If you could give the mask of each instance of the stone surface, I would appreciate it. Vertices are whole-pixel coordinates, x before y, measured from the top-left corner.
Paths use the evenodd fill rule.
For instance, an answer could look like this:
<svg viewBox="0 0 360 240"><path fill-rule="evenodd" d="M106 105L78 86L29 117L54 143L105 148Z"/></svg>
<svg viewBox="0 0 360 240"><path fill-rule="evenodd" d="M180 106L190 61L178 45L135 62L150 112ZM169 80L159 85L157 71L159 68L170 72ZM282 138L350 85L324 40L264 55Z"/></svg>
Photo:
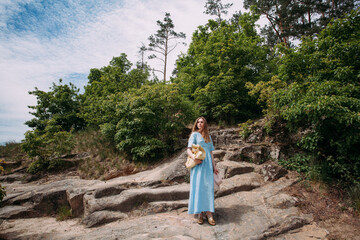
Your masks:
<svg viewBox="0 0 360 240"><path fill-rule="evenodd" d="M40 180L30 183L13 182L4 184L7 188L8 193L0 210L0 239L131 239L222 239L226 240L239 239L250 240L259 239L326 239L327 231L315 225L311 215L302 215L296 205L297 199L284 193L284 189L297 181L296 177L281 170L273 172L278 166L272 163L261 164L267 157L276 158L280 151L276 147L271 150L272 145L243 143L238 134L238 129L213 129L211 134L217 149L214 153L223 182L215 196L215 214L216 226L211 226L206 222L200 226L192 215L187 215L188 194L189 196L188 172L184 165L187 155L185 150L153 169L128 176L124 176L105 181L95 181L75 179L57 180ZM70 207L75 218L60 222L55 221L57 210L62 204ZM250 159L253 163L243 162Z"/></svg>
<svg viewBox="0 0 360 240"><path fill-rule="evenodd" d="M221 162L217 165L218 169L223 170L222 177L225 178L229 178L236 175L253 172L255 168L254 165L246 162L237 162L225 160Z"/></svg>
<svg viewBox="0 0 360 240"><path fill-rule="evenodd" d="M265 182L266 181L275 181L284 176L287 172L287 170L273 163L271 164L264 164L261 169L261 173L263 174Z"/></svg>
<svg viewBox="0 0 360 240"><path fill-rule="evenodd" d="M87 227L93 227L97 225L103 224L111 222L118 220L122 220L127 218L128 217L127 214L125 214L120 212L110 211L97 211L86 216L82 221L83 224Z"/></svg>

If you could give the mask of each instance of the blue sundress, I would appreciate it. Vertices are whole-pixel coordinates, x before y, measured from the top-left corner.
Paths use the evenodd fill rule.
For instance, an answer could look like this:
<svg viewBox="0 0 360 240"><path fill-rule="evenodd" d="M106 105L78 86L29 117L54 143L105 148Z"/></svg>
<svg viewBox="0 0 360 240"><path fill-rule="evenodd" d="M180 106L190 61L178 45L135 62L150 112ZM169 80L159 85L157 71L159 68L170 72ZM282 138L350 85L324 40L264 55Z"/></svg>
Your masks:
<svg viewBox="0 0 360 240"><path fill-rule="evenodd" d="M188 206L188 214L196 214L207 211L214 212L214 185L213 168L211 154L210 152L214 150L212 139L209 143L206 143L202 136L199 132L193 132L190 137L188 143L188 147L192 147L192 144L198 144L202 146L206 152L206 157L201 164L197 165L190 170L190 194Z"/></svg>

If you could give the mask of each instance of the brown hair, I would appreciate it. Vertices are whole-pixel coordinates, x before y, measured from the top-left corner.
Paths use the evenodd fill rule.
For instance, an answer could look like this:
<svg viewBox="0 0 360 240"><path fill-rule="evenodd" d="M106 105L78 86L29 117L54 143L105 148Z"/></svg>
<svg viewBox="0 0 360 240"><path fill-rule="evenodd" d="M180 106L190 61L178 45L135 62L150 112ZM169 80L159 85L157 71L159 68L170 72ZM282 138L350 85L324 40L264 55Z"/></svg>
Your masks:
<svg viewBox="0 0 360 240"><path fill-rule="evenodd" d="M206 143L210 142L210 139L208 130L208 126L207 122L205 118L201 116L202 117L198 117L195 122L192 129L192 132L195 132L196 131L200 133L204 139ZM204 127L203 128L201 132L197 126L198 120L201 120L199 119L203 119L204 123Z"/></svg>

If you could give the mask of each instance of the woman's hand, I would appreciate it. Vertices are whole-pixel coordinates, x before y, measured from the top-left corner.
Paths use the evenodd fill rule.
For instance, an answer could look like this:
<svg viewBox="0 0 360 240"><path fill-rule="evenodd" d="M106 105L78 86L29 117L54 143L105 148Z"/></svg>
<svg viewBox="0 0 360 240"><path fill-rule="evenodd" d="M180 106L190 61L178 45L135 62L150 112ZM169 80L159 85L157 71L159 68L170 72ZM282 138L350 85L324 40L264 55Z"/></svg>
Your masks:
<svg viewBox="0 0 360 240"><path fill-rule="evenodd" d="M214 166L213 170L215 174L218 174L219 172L217 168L215 167Z"/></svg>
<svg viewBox="0 0 360 240"><path fill-rule="evenodd" d="M202 160L198 159L194 159L194 160L197 165L202 163Z"/></svg>

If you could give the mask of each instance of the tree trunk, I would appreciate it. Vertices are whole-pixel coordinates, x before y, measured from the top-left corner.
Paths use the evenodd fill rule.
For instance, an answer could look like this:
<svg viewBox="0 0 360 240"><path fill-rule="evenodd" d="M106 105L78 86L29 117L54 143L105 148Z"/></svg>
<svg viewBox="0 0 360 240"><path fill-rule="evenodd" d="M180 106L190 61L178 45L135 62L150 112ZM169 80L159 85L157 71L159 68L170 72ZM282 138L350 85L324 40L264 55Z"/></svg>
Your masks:
<svg viewBox="0 0 360 240"><path fill-rule="evenodd" d="M164 61L164 83L166 83L166 73L167 63L168 47L168 40L169 38L168 33L165 41Z"/></svg>

